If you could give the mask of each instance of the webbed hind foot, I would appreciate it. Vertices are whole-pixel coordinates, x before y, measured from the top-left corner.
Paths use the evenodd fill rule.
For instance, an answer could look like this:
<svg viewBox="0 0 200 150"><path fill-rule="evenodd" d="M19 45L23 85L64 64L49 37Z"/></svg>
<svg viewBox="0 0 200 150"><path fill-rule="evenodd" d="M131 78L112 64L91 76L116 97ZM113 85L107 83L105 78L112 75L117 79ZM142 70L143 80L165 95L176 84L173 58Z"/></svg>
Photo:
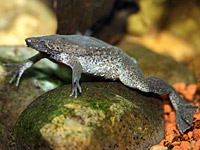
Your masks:
<svg viewBox="0 0 200 150"><path fill-rule="evenodd" d="M177 109L176 112L176 123L179 130L182 135L186 130L187 130L192 127L193 117L196 112L196 111L199 107L194 105L184 104L180 104Z"/></svg>

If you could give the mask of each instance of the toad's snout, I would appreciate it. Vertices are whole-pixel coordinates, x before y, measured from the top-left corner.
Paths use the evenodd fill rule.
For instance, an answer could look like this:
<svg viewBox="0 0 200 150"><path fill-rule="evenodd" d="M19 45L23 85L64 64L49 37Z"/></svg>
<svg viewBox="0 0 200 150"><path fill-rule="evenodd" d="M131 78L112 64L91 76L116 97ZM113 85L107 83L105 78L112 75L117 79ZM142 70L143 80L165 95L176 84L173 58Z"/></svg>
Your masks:
<svg viewBox="0 0 200 150"><path fill-rule="evenodd" d="M25 41L27 46L29 47L32 41L30 38L26 38Z"/></svg>

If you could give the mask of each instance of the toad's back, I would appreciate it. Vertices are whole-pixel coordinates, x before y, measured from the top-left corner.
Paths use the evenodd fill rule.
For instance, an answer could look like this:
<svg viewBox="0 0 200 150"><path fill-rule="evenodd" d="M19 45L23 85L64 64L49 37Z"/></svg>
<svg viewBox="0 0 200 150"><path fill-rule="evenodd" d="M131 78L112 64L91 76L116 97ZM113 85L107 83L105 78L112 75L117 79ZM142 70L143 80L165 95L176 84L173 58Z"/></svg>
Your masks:
<svg viewBox="0 0 200 150"><path fill-rule="evenodd" d="M76 53L78 54L95 53L95 51L101 51L103 50L108 52L112 52L112 53L113 56L116 52L117 56L119 53L124 53L122 50L103 41L92 37L81 35L59 35L55 34L57 35L44 36L40 37L33 37L26 40L30 40L35 44L31 45L29 43L29 46L37 50L38 51L48 53L53 53L54 51L60 53ZM107 53L110 54L111 54L111 53Z"/></svg>
<svg viewBox="0 0 200 150"><path fill-rule="evenodd" d="M55 35L55 36L64 38L65 39L70 43L72 44L79 45L81 47L115 47L103 41L92 37L80 35Z"/></svg>

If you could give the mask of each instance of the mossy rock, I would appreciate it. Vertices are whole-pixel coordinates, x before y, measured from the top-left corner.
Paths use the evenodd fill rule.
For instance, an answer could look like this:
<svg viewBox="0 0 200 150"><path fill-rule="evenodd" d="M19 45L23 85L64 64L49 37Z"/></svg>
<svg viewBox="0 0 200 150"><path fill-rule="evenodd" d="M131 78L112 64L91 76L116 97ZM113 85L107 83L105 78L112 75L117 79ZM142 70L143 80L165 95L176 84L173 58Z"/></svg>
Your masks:
<svg viewBox="0 0 200 150"><path fill-rule="evenodd" d="M141 150L146 149L152 145L159 143L164 137L163 101L158 96L151 93L142 93L129 88L118 82L95 82L93 83L81 83L83 93L76 98L69 96L71 92L71 85L65 85L57 88L44 94L31 103L23 112L18 119L14 129L14 134L17 140L18 146L22 149L70 149L83 150L85 149L89 150L100 149L130 149Z"/></svg>

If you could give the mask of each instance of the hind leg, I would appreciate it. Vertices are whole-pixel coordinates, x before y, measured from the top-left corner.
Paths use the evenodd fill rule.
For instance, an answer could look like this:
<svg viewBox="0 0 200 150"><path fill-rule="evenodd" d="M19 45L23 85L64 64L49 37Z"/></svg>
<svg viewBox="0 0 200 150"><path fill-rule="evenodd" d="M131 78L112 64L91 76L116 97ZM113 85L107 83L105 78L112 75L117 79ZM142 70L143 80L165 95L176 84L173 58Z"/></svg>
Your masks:
<svg viewBox="0 0 200 150"><path fill-rule="evenodd" d="M146 79L143 73L138 66L134 65L133 64L130 68L129 65L127 68L123 70L119 77L119 80L125 85L132 88L141 90L141 91L145 92L149 92L149 87L146 81Z"/></svg>
<svg viewBox="0 0 200 150"><path fill-rule="evenodd" d="M169 94L169 98L172 104L176 110L178 109L178 105L183 104L184 102L180 96L171 85L170 86L167 82L160 78L155 76L149 76L146 80L149 86L149 92L152 92L158 94Z"/></svg>
<svg viewBox="0 0 200 150"><path fill-rule="evenodd" d="M142 73L134 71L129 73L123 72L123 73L120 77L120 81L126 85L132 88L138 89L144 92L151 92L157 94L169 94L169 97L172 104L175 108L176 110L178 104L183 103L183 101L180 97L178 93L174 90L175 89L164 80L158 77L154 76L150 76L146 78L145 77Z"/></svg>
<svg viewBox="0 0 200 150"><path fill-rule="evenodd" d="M167 83L167 82L162 79L158 77L152 76L148 76L150 77L146 78L140 74L139 78L138 76L138 72L137 74L133 74L131 73L127 76L120 76L120 80L126 85L133 88L136 88L144 92L152 92L158 94L169 94L169 98L176 111L176 123L179 130L182 135L187 129L188 129L192 126L193 116L195 113L197 108L200 108L197 106L185 104L181 97L180 96L174 89L174 88ZM135 77L136 78L131 78L131 77Z"/></svg>
<svg viewBox="0 0 200 150"><path fill-rule="evenodd" d="M146 78L146 81L149 87L149 92L152 92L158 94L168 94L175 91L171 85L170 85L164 80L158 77L154 76L150 76Z"/></svg>
<svg viewBox="0 0 200 150"><path fill-rule="evenodd" d="M147 78L147 81L150 88L150 92L153 92L159 94L169 94L169 98L176 111L176 123L179 130L182 135L187 129L189 129L192 125L193 117L196 112L196 110L198 107L199 106L191 105L186 104L180 96L175 90L175 89L166 82L163 80L159 78L154 76L151 76Z"/></svg>
<svg viewBox="0 0 200 150"><path fill-rule="evenodd" d="M132 88L138 89L144 92L152 92L158 94L168 94L173 91L173 88L166 82L162 79L158 77L152 76L150 76L147 78L146 79L143 73L138 66L132 66L134 67L129 67L127 70L123 71L121 75L119 77L120 81L124 84Z"/></svg>

